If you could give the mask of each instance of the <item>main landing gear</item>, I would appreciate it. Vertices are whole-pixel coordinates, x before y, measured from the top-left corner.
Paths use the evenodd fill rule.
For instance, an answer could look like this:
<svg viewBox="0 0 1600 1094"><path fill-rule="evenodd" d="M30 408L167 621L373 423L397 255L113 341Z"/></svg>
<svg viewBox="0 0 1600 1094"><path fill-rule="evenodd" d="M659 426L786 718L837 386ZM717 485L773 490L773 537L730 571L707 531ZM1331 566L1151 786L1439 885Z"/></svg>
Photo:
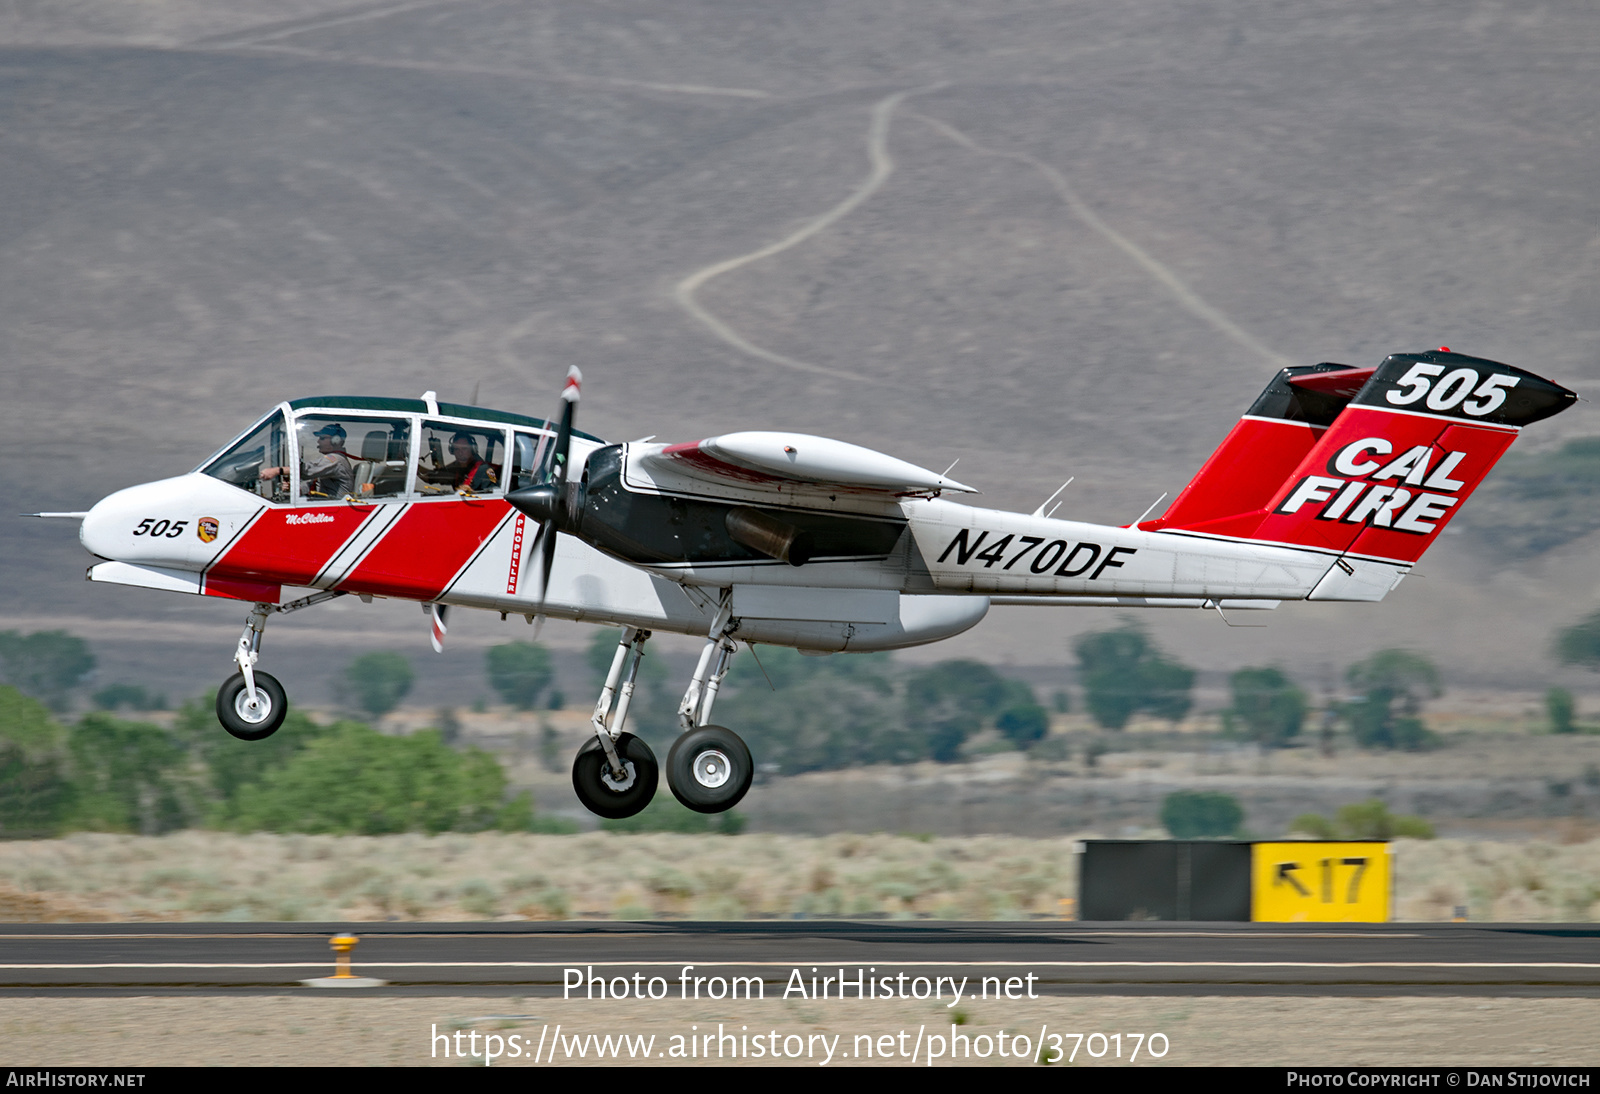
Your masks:
<svg viewBox="0 0 1600 1094"><path fill-rule="evenodd" d="M219 722L228 733L241 740L254 741L268 738L282 725L288 709L285 690L275 677L255 670L266 620L271 614L285 614L344 595L340 592L320 592L284 605L256 603L249 616L235 652L235 659L240 671L225 681L217 693L216 711Z"/></svg>
<svg viewBox="0 0 1600 1094"><path fill-rule="evenodd" d="M667 785L684 806L701 813L717 813L730 809L742 799L752 782L754 767L748 747L731 729L705 724L736 646L726 634L731 614L726 607L718 613L678 713L684 731L673 744L667 760ZM651 802L657 785L658 763L648 744L623 730L635 687L639 663L651 632L625 627L592 720L596 736L580 748L573 767L573 786L583 806L600 816L613 819L635 815Z"/></svg>
<svg viewBox="0 0 1600 1094"><path fill-rule="evenodd" d="M712 707L737 646L726 634L731 612L725 605L717 616L678 712L682 731L669 752L667 767L668 785L679 802L695 812L711 814L729 810L743 798L751 784L755 767L749 749L736 733L724 727L709 724Z"/></svg>
<svg viewBox="0 0 1600 1094"><path fill-rule="evenodd" d="M596 735L581 747L573 764L573 787L582 804L593 813L608 819L622 819L642 811L654 797L658 776L658 763L648 744L636 736L622 731L635 687L639 664L651 632L629 627L624 630L591 721ZM618 691L626 662L626 678ZM617 700L614 713L612 709L613 697Z"/></svg>

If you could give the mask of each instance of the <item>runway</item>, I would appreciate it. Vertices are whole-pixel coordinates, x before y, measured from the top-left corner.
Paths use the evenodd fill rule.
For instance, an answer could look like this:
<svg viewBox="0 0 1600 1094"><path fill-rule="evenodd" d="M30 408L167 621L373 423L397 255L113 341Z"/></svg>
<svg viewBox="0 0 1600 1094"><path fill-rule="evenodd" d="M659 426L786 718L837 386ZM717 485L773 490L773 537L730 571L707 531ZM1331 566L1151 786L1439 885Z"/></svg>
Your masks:
<svg viewBox="0 0 1600 1094"><path fill-rule="evenodd" d="M944 980L1014 997L1082 994L1530 995L1600 996L1600 926L1531 924L1276 924L1019 922L1015 923L784 920L727 922L582 922L310 924L306 923L18 924L0 926L0 994L139 992L177 993L306 991L299 981L333 972L329 938L348 929L361 938L352 959L355 973L391 982L373 993L452 993L513 990L525 996L561 997L567 985L596 978L635 994L656 978L673 999L694 989L694 982L754 977L769 1000L794 991L796 969L807 992L837 992L841 976L852 999L857 978L903 997Z"/></svg>

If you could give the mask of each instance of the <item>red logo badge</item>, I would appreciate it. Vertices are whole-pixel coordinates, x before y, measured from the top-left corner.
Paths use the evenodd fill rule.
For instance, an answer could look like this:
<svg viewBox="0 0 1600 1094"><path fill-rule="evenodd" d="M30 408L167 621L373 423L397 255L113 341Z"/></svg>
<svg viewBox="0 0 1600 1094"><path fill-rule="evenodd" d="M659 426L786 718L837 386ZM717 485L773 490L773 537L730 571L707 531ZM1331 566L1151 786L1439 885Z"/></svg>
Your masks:
<svg viewBox="0 0 1600 1094"><path fill-rule="evenodd" d="M202 542L209 543L215 541L219 534L219 522L214 518L207 517L199 519L196 530L198 537Z"/></svg>

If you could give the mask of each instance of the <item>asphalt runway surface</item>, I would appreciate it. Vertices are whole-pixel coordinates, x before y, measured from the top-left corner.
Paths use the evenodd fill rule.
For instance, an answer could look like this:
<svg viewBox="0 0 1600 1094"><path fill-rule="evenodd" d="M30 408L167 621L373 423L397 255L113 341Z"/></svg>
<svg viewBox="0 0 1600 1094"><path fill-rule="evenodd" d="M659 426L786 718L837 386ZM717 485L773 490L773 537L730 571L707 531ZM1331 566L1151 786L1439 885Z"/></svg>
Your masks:
<svg viewBox="0 0 1600 1094"><path fill-rule="evenodd" d="M1528 924L950 923L788 920L717 923L372 923L355 925L354 973L390 981L374 993L498 993L558 998L578 973L640 991L659 976L673 999L706 978L760 977L766 998L781 997L797 968L810 991L813 977L843 976L853 984L862 971L897 994L911 991L916 978L963 977L998 994L1009 984L1014 997L1075 994L1450 995L1600 996L1600 926ZM297 923L21 924L0 926L0 994L77 993L208 993L304 991L300 981L334 972L329 939L348 925Z"/></svg>

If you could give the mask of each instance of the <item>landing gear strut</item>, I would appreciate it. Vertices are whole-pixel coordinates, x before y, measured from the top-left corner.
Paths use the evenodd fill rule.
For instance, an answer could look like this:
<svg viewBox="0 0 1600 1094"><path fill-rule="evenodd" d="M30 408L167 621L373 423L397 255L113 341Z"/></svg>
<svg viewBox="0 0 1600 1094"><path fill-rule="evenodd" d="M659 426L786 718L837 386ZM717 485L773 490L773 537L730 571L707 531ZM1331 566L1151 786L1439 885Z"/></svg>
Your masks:
<svg viewBox="0 0 1600 1094"><path fill-rule="evenodd" d="M658 781L658 763L647 742L623 730L635 687L638 669L650 632L630 627L624 629L603 689L591 720L596 735L581 747L573 765L573 787L584 807L604 818L619 819L637 814L653 800Z"/></svg>
<svg viewBox="0 0 1600 1094"><path fill-rule="evenodd" d="M240 671L223 683L217 694L216 711L220 723L229 734L241 740L254 741L268 738L282 725L288 709L285 689L272 675L255 670L266 620L273 614L287 614L346 594L340 592L320 592L283 605L256 603L250 613L236 649L234 659Z"/></svg>
<svg viewBox="0 0 1600 1094"><path fill-rule="evenodd" d="M694 674L678 711L683 731L670 749L667 764L668 785L677 800L692 811L710 814L726 811L738 803L749 789L755 768L748 747L733 730L709 724L711 709L737 647L727 633L732 610L725 604L713 623Z"/></svg>

